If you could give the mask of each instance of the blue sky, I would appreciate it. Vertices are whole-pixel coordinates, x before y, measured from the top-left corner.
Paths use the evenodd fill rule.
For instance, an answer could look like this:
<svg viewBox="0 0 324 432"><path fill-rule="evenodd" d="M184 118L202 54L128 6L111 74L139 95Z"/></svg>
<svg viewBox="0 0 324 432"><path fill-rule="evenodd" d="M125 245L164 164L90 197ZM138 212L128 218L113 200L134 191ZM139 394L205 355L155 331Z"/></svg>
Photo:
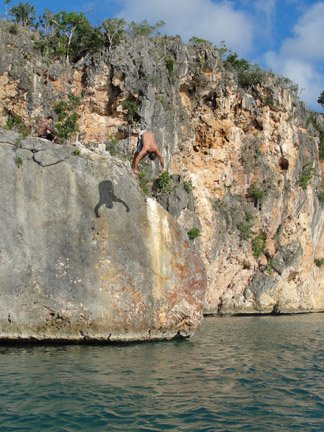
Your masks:
<svg viewBox="0 0 324 432"><path fill-rule="evenodd" d="M28 2L34 5L39 16L47 8L55 13L61 10L83 12L94 25L100 24L107 17L121 17L128 21L141 21L146 18L151 24L163 19L167 24L162 30L169 35L178 34L186 42L193 36L204 38L219 46L221 41L225 41L226 46L245 58L277 73L286 76L299 85L301 99L313 110L324 112L317 100L324 87L324 1L298 0L125 0L73 0L67 1L32 0ZM18 0L11 0L9 8L18 3Z"/></svg>

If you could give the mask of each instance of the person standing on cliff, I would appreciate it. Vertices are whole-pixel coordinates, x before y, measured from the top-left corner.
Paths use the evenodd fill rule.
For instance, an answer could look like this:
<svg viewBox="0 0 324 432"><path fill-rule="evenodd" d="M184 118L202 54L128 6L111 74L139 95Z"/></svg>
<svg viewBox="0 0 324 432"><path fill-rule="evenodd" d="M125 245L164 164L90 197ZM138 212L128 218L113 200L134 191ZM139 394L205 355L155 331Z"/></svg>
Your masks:
<svg viewBox="0 0 324 432"><path fill-rule="evenodd" d="M51 116L47 116L47 118L43 121L42 125L38 128L37 132L37 136L48 140L56 142L57 141L57 137L55 134L55 132L53 124L53 117Z"/></svg>
<svg viewBox="0 0 324 432"><path fill-rule="evenodd" d="M148 130L141 130L138 135L138 139L136 151L134 156L132 165L133 169L135 175L138 175L138 165L141 159L148 155L150 160L154 161L157 156L161 165L161 169L164 170L164 161L162 155L159 150L156 141L154 134Z"/></svg>

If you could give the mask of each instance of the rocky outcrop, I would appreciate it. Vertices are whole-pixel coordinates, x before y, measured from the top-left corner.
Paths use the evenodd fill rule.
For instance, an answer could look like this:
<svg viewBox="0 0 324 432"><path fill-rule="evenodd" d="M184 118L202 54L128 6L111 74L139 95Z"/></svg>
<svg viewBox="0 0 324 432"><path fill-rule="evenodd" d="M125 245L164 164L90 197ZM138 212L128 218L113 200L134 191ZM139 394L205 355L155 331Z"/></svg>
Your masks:
<svg viewBox="0 0 324 432"><path fill-rule="evenodd" d="M145 198L130 170L129 163L113 158L106 152L92 151L81 146L61 145L30 137L24 140L17 134L0 131L1 177L2 189L0 207L1 229L0 264L0 339L129 341L139 340L170 339L177 336L188 337L198 326L202 317L203 298L206 287L206 274L200 259L194 252L185 233L173 219L155 200Z"/></svg>
<svg viewBox="0 0 324 432"><path fill-rule="evenodd" d="M282 313L323 310L323 270L315 265L315 259L323 254L320 238L323 228L323 203L319 199L319 191L323 184L321 168L318 153L318 139L312 130L306 127L307 114L285 89L273 89L273 105L269 106L262 103L273 84L270 81L268 88L259 87L254 94L244 93L238 88L228 88L226 92L220 92L217 84L210 85L208 98L193 109L192 119L196 132L194 145L188 141L172 166L178 172L189 172L195 191L197 212L201 225L200 250L207 269L209 283L205 301L205 313ZM211 108L208 101L213 97L220 110ZM202 101L207 88L196 89Z"/></svg>
<svg viewBox="0 0 324 432"><path fill-rule="evenodd" d="M26 36L22 34L13 40L6 34L12 50L0 60L0 78L4 84L0 100L0 120L5 125L9 108L32 127L38 116L50 112L54 100L62 99L69 92L81 97L79 112L80 139L86 146L103 144L122 161L130 157L136 141L130 135L130 130L140 125L154 129L169 172L180 179L166 194L158 194L157 199L187 231L199 228L199 236L192 241L206 268L208 280L204 306L205 314L288 313L324 310L324 266L315 265L324 260L323 197L324 192L323 163L319 157L319 135L313 121L323 129L323 117L308 112L298 98L293 84L286 79L265 73L261 82L255 80L253 74L240 81L235 71L226 68L218 50L205 43L185 45L178 37L138 38L119 45L113 49L88 56L72 67L55 62L47 65L30 43L21 48ZM158 173L158 165L147 161L142 167L149 167L153 179ZM190 183L190 197L179 186ZM20 69L9 65L24 64ZM26 75L33 85L26 85ZM31 53L23 62L26 52Z"/></svg>

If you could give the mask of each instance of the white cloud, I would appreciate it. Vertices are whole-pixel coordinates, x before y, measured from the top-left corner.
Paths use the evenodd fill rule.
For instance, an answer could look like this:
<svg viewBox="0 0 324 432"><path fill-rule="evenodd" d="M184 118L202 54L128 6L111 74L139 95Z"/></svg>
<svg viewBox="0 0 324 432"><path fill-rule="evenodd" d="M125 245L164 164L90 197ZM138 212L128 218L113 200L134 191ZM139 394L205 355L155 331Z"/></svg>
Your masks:
<svg viewBox="0 0 324 432"><path fill-rule="evenodd" d="M277 0L256 0L255 3L255 8L267 14L267 15L271 14L275 11Z"/></svg>
<svg viewBox="0 0 324 432"><path fill-rule="evenodd" d="M308 11L301 16L294 27L294 37L284 40L278 53L271 52L265 53L265 58L268 65L273 71L288 77L294 82L298 84L301 91L301 98L313 109L319 111L321 107L317 104L317 100L324 87L324 79L323 75L320 71L324 57L323 40L324 42L324 2L318 2L308 9Z"/></svg>
<svg viewBox="0 0 324 432"><path fill-rule="evenodd" d="M315 4L310 10L303 15L297 23L294 28L295 37L286 40L283 45L281 50L283 55L294 56L310 60L324 60L324 50L323 46L324 36L324 2L320 2Z"/></svg>
<svg viewBox="0 0 324 432"><path fill-rule="evenodd" d="M293 82L298 84L301 99L309 106L318 111L321 107L317 104L317 100L324 87L324 82L322 74L318 72L315 65L310 62L307 62L303 60L292 57L283 58L279 55L273 52L268 52L266 56L267 63L272 70L292 80Z"/></svg>
<svg viewBox="0 0 324 432"><path fill-rule="evenodd" d="M271 39L273 35L273 28L276 9L277 0L256 0L254 3L254 7L256 11L257 15L257 25L256 27L261 37L266 37L267 39Z"/></svg>
<svg viewBox="0 0 324 432"><path fill-rule="evenodd" d="M244 12L235 10L232 3L227 1L195 0L122 0L122 8L117 15L129 21L133 20L138 21L145 19L153 23L163 19L167 24L163 29L169 34L179 34L186 42L193 36L201 37L219 45L220 41L225 41L227 46L241 55L245 55L251 51L253 46L253 29L252 18Z"/></svg>
<svg viewBox="0 0 324 432"><path fill-rule="evenodd" d="M255 9L263 13L268 17L273 17L273 15L275 11L277 0L258 0L256 1L255 2Z"/></svg>

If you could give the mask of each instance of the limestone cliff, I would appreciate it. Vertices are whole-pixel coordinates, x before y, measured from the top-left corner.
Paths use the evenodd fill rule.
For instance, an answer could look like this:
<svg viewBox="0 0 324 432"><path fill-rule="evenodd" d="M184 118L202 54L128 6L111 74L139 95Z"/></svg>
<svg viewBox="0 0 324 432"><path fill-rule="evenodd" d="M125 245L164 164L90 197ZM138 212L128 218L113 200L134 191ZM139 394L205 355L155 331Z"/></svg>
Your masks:
<svg viewBox="0 0 324 432"><path fill-rule="evenodd" d="M127 341L136 340L168 339L178 336L189 337L200 323L206 282L205 270L198 256L193 252L186 235L168 213L154 199L146 199L126 164L105 154L69 145L62 146L45 140L30 137L22 141L19 135L0 130L1 177L2 187L0 207L1 223L0 268L0 338L50 340L54 339Z"/></svg>
<svg viewBox="0 0 324 432"><path fill-rule="evenodd" d="M218 50L207 44L184 45L179 38L163 37L153 39L140 37L125 42L110 50L86 57L73 66L44 60L34 49L32 40L22 33L14 37L2 30L6 54L0 61L0 123L5 124L10 113L18 114L31 129L40 117L51 112L53 102L71 93L81 97L79 140L88 147L104 143L123 160L130 155L135 145L129 130L136 125L151 128L156 134L170 173L179 175L191 186L195 205L181 207L173 215L185 229L199 228L201 234L193 242L206 267L208 280L203 310L208 314L245 313L285 313L324 310L324 290L323 267L315 265L324 257L323 168L319 158L319 135L309 120L313 118L298 99L291 82L268 73L261 82L240 82L234 72L225 68ZM156 164L146 163L156 177ZM323 127L322 115L318 115L315 121ZM178 194L174 194L175 202L182 202ZM123 177L125 182L131 181L127 174ZM175 191L168 190L169 197Z"/></svg>

